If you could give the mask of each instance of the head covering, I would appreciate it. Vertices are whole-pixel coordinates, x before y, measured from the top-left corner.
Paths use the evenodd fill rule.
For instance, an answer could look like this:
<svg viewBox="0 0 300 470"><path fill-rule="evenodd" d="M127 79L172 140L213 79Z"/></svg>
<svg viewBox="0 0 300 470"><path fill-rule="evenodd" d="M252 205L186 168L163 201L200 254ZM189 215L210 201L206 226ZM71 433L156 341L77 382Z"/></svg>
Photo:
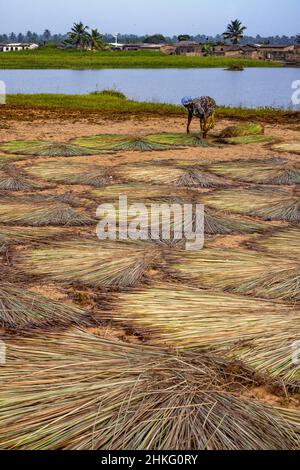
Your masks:
<svg viewBox="0 0 300 470"><path fill-rule="evenodd" d="M182 98L181 102L183 106L187 106L188 104L192 102L192 97L188 96L184 96L186 97Z"/></svg>

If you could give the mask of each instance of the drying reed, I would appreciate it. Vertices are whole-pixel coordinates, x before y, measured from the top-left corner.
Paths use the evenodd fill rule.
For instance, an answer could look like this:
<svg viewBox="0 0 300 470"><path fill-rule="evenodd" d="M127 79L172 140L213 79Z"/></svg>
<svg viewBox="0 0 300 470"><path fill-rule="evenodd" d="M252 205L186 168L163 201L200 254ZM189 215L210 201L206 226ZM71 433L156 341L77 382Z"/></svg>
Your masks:
<svg viewBox="0 0 300 470"><path fill-rule="evenodd" d="M184 175L184 171L174 168L170 168L166 166L163 167L158 165L140 164L128 164L117 167L115 170L116 175L122 180L128 181L139 182L151 183L156 184L176 184L179 179Z"/></svg>
<svg viewBox="0 0 300 470"><path fill-rule="evenodd" d="M300 182L300 168L294 167L290 165L282 165L280 159L274 159L267 161L244 161L222 162L208 166L209 170L219 175L232 178L232 179L241 181L277 185L293 185Z"/></svg>
<svg viewBox="0 0 300 470"><path fill-rule="evenodd" d="M274 336L285 333L287 337L296 339L299 331L300 315L292 306L287 306L283 309L280 304L233 295L173 285L164 285L143 290L139 290L129 294L116 294L112 307L112 313L102 314L123 324L129 325L150 334L152 344L191 347L200 346L206 348L223 348L234 345L242 341L250 341L256 338Z"/></svg>
<svg viewBox="0 0 300 470"><path fill-rule="evenodd" d="M42 335L9 342L7 365L1 369L0 413L1 417L0 441L1 449L20 450L166 450L285 450L298 448L297 428L293 423L289 424L275 408L256 401L240 397L241 390L254 385L246 371L218 358L204 355L200 352L179 352L122 343L113 343L87 333L72 331L65 333L49 333L45 339Z"/></svg>
<svg viewBox="0 0 300 470"><path fill-rule="evenodd" d="M15 161L22 160L28 158L28 157L21 155L16 155L0 154L0 168L5 165Z"/></svg>
<svg viewBox="0 0 300 470"><path fill-rule="evenodd" d="M292 345L297 341L293 331L290 336L285 328L282 333L278 333L278 335L272 335L265 337L258 338L251 342L238 345L230 351L228 357L237 359L253 368L260 374L267 375L281 387L283 385L291 391L296 392L300 390L300 367L292 363Z"/></svg>
<svg viewBox="0 0 300 470"><path fill-rule="evenodd" d="M158 143L149 141L147 136L115 135L105 134L100 135L92 136L78 138L74 140L74 144L80 146L84 146L89 148L95 151L101 152L118 151L139 151L141 152L146 151L159 150L163 150L168 148L169 146Z"/></svg>
<svg viewBox="0 0 300 470"><path fill-rule="evenodd" d="M61 157L91 155L95 153L90 149L68 143L55 142L49 141L21 141L11 141L0 145L0 148L4 151L9 153L16 154L38 156Z"/></svg>
<svg viewBox="0 0 300 470"><path fill-rule="evenodd" d="M39 188L34 184L22 177L17 174L9 174L2 172L0 172L0 190L17 191L22 191L35 189Z"/></svg>
<svg viewBox="0 0 300 470"><path fill-rule="evenodd" d="M14 285L1 282L0 289L0 326L9 329L16 331L34 328L41 328L49 326L68 326L74 323L81 325L86 325L90 324L90 320L87 314L85 320L85 312L73 306L55 301L36 293Z"/></svg>
<svg viewBox="0 0 300 470"><path fill-rule="evenodd" d="M233 216L227 217L222 216L216 212L209 209L205 208L204 224L205 230L205 234L212 235L225 235L237 233L257 233L270 229L266 224L258 223L254 221L250 221L240 218L234 218Z"/></svg>
<svg viewBox="0 0 300 470"><path fill-rule="evenodd" d="M147 135L147 139L152 143L168 146L169 148L174 147L206 147L215 146L214 144L210 143L206 140L201 139L200 134L173 133L160 133L156 134Z"/></svg>
<svg viewBox="0 0 300 470"><path fill-rule="evenodd" d="M62 238L69 234L73 233L64 228L50 227L39 227L35 228L29 227L0 227L0 246L3 245L30 243L32 242L45 240L55 238Z"/></svg>
<svg viewBox="0 0 300 470"><path fill-rule="evenodd" d="M250 294L262 298L278 299L287 301L300 302L300 267L296 261L268 256L254 251L238 249L223 249L207 249L191 253L187 251L180 252L172 254L171 259L173 263L172 269L176 272L181 273L185 278L195 280L201 286L214 288L241 294Z"/></svg>
<svg viewBox="0 0 300 470"><path fill-rule="evenodd" d="M200 135L193 134L189 135L182 133L159 133L161 134L142 135L138 136L122 135L112 135L104 134L95 136L78 138L73 141L75 145L84 146L97 151L139 151L166 150L175 147L208 147L213 145L204 140L201 140Z"/></svg>
<svg viewBox="0 0 300 470"><path fill-rule="evenodd" d="M291 306L280 304L212 291L199 290L178 285L171 285L165 284L143 290L138 290L129 294L116 294L112 299L111 312L103 312L103 318L112 319L122 325L129 326L141 334L145 334L151 338L151 344L163 346L172 346L188 348L200 347L206 350L214 350L222 355L229 355L247 362L279 380L283 380L290 385L300 385L300 366L294 366L291 360L291 345L299 339L300 311ZM280 354L280 348L284 349L285 354ZM245 347L249 352L247 357L245 353Z"/></svg>
<svg viewBox="0 0 300 470"><path fill-rule="evenodd" d="M78 283L98 288L122 288L136 285L144 276L149 268L157 259L159 252L155 249L143 244L134 243L86 240L76 239L69 241L60 242L23 252L19 263L26 274L46 277L56 282Z"/></svg>
<svg viewBox="0 0 300 470"><path fill-rule="evenodd" d="M50 202L54 202L66 204L71 206L78 207L82 206L86 203L89 203L89 201L78 196L75 192L69 191L67 192L59 193L55 194L47 193L36 193L25 195L21 198L25 201Z"/></svg>
<svg viewBox="0 0 300 470"><path fill-rule="evenodd" d="M81 226L95 224L94 220L83 213L75 210L65 205L49 204L43 203L19 201L15 198L4 202L0 201L0 223L9 225L40 226L46 226L50 225L59 226Z"/></svg>
<svg viewBox="0 0 300 470"><path fill-rule="evenodd" d="M254 244L259 248L261 248L266 250L272 254L279 255L284 258L300 259L300 230L296 228L290 228L290 229L279 231L271 235L258 240Z"/></svg>
<svg viewBox="0 0 300 470"><path fill-rule="evenodd" d="M161 199L166 200L174 195L174 188L163 185L148 185L141 183L129 183L127 184L118 184L107 186L101 189L93 189L90 193L95 199L111 201L115 203L118 201L120 195L127 196L129 202L144 202ZM180 198L192 198L183 188L176 189L176 196Z"/></svg>
<svg viewBox="0 0 300 470"><path fill-rule="evenodd" d="M227 127L220 132L219 137L224 138L241 137L245 136L262 135L264 134L264 128L262 124L255 122L248 122L244 123L240 123L236 125Z"/></svg>
<svg viewBox="0 0 300 470"><path fill-rule="evenodd" d="M241 189L225 190L201 196L205 203L215 208L259 217L267 221L274 220L281 220L293 223L298 223L300 219L299 204L299 199L296 197L290 197L288 192L277 190L267 190L265 187L263 190L249 189Z"/></svg>
<svg viewBox="0 0 300 470"><path fill-rule="evenodd" d="M286 142L280 143L273 145L272 149L277 151L293 153L300 154L300 141L289 141L291 142Z"/></svg>
<svg viewBox="0 0 300 470"><path fill-rule="evenodd" d="M250 136L245 136L226 138L219 138L218 141L219 142L223 144L239 145L260 144L269 144L275 141L274 137L270 136L260 135L248 135Z"/></svg>
<svg viewBox="0 0 300 470"><path fill-rule="evenodd" d="M18 172L13 166L8 164L1 167L0 174L0 190L17 191L24 191L28 190L41 189L40 186L30 181L25 177Z"/></svg>
<svg viewBox="0 0 300 470"><path fill-rule="evenodd" d="M43 161L27 168L26 172L36 177L50 181L59 182L70 184L76 184L89 185L97 187L101 187L112 182L110 176L109 178L108 170L98 165L86 163L53 161Z"/></svg>
<svg viewBox="0 0 300 470"><path fill-rule="evenodd" d="M224 179L219 177L220 176L213 175L198 168L194 167L189 167L186 171L184 175L183 175L177 180L176 185L179 186L195 188L217 188L226 186L230 183Z"/></svg>
<svg viewBox="0 0 300 470"><path fill-rule="evenodd" d="M252 211L251 214L255 216L260 217L267 221L280 220L288 222L294 224L299 224L300 220L300 200L298 197L294 197L272 204L266 205L257 209Z"/></svg>

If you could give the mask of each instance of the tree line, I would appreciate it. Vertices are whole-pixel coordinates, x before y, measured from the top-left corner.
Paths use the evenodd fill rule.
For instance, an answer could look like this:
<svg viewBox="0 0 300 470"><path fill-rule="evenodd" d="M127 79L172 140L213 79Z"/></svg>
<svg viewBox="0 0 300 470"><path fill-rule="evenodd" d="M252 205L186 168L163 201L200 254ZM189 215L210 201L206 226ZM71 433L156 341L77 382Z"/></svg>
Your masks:
<svg viewBox="0 0 300 470"><path fill-rule="evenodd" d="M198 43L219 44L225 41L229 41L234 44L281 44L286 45L300 43L300 34L293 36L268 36L266 37L258 35L254 37L245 35L246 27L238 20L234 20L227 26L227 30L222 34L211 36L200 34L196 35L182 34L178 36L164 36L163 34L145 35L141 36L130 34L122 34L118 35L118 42L121 43L172 43L185 40L197 41ZM70 32L65 34L52 34L50 29L46 29L41 35L34 32L28 31L24 34L20 33L0 34L0 43L26 43L49 44L63 45L83 49L87 48L94 49L102 49L106 43L111 43L115 41L114 35L110 34L101 34L97 28L91 29L80 22L74 24Z"/></svg>

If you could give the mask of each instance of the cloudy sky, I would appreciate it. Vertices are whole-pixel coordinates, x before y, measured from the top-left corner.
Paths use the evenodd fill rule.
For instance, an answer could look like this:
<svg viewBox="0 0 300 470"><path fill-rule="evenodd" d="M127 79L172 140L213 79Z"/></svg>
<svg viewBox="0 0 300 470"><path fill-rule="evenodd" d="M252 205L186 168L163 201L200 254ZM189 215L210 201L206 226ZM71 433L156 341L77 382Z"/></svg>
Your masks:
<svg viewBox="0 0 300 470"><path fill-rule="evenodd" d="M102 32L114 32L140 34L149 34L159 32L168 35L184 33L197 34L213 34L222 33L230 20L237 18L248 26L247 35L293 35L300 32L300 0L287 0L280 2L272 0L156 0L40 0L9 0L1 10L0 23L0 33L17 32L31 30L39 33L48 28L54 33L67 32L73 22L81 20L90 27L97 27Z"/></svg>

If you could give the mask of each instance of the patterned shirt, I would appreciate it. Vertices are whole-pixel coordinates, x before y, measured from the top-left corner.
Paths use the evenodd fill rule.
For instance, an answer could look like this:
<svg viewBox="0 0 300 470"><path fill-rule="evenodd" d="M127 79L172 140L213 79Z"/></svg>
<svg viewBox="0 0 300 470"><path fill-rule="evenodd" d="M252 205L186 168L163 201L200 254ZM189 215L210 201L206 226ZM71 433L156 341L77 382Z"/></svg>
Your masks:
<svg viewBox="0 0 300 470"><path fill-rule="evenodd" d="M202 96L204 97L195 98L191 103L189 106L189 114L192 116L197 117L201 119L206 119L210 117L214 112L217 106L215 100L207 96Z"/></svg>

